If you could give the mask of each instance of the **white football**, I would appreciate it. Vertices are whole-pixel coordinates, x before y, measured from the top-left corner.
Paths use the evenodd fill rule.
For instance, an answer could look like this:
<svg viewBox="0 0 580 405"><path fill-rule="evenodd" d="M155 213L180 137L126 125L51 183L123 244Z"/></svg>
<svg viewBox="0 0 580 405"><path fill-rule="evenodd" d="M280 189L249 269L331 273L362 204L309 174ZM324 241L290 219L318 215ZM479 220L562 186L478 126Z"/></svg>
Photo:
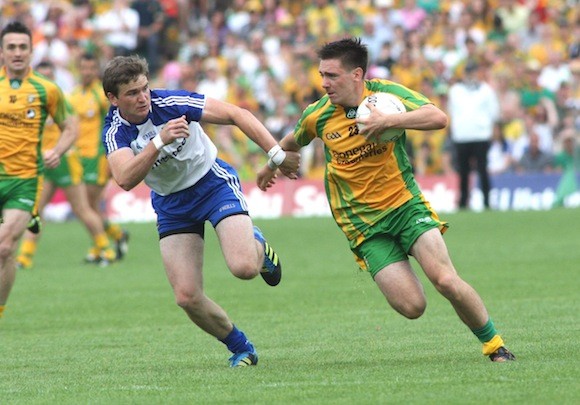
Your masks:
<svg viewBox="0 0 580 405"><path fill-rule="evenodd" d="M366 104L368 103L372 105L380 111L386 114L399 114L407 111L399 98L389 93L381 92L370 94L365 98L358 107L356 116L357 118L369 116L370 111ZM404 133L404 129L398 128L392 128L385 131L380 137L380 141L385 143L395 140ZM357 123L359 130L363 128L365 124Z"/></svg>

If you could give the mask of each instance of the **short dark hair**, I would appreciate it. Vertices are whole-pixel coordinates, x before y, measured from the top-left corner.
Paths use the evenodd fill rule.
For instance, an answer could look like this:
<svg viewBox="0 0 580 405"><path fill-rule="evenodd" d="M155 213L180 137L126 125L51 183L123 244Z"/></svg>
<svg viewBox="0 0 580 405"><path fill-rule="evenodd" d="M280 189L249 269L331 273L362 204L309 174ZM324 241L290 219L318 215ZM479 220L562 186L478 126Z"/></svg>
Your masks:
<svg viewBox="0 0 580 405"><path fill-rule="evenodd" d="M51 61L47 60L43 60L37 64L35 68L35 71L52 80L54 80L55 67L53 63Z"/></svg>
<svg viewBox="0 0 580 405"><path fill-rule="evenodd" d="M80 56L80 60L97 61L98 63L99 59L95 54L95 53L86 51L88 52L83 52Z"/></svg>
<svg viewBox="0 0 580 405"><path fill-rule="evenodd" d="M32 41L32 35L31 31L28 26L20 21L16 20L7 24L2 30L0 34L0 45L2 45L5 35L12 33L16 33L25 34L29 37L31 43Z"/></svg>
<svg viewBox="0 0 580 405"><path fill-rule="evenodd" d="M50 60L44 59L38 63L36 67L36 69L48 68L49 69L54 69L55 66L54 65Z"/></svg>
<svg viewBox="0 0 580 405"><path fill-rule="evenodd" d="M117 56L110 60L105 67L103 75L103 89L106 94L110 93L117 97L120 86L124 84L127 84L137 79L139 76L144 75L148 77L149 73L148 65L146 60L136 55L129 56Z"/></svg>
<svg viewBox="0 0 580 405"><path fill-rule="evenodd" d="M368 68L368 53L367 46L363 44L360 38L347 38L328 43L318 50L317 54L320 60L336 59L340 60L342 65L347 68L352 69L359 67L363 69L363 77L366 73Z"/></svg>

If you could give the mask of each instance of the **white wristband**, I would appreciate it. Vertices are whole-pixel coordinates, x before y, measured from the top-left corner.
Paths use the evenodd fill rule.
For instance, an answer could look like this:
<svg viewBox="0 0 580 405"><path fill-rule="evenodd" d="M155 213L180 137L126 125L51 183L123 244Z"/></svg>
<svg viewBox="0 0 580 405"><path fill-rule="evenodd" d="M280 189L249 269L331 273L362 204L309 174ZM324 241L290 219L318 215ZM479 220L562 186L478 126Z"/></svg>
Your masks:
<svg viewBox="0 0 580 405"><path fill-rule="evenodd" d="M270 157L267 162L268 167L272 170L276 170L278 167L273 161Z"/></svg>
<svg viewBox="0 0 580 405"><path fill-rule="evenodd" d="M158 151L162 149L165 145L159 133L156 136L152 138L152 140L153 144Z"/></svg>
<svg viewBox="0 0 580 405"><path fill-rule="evenodd" d="M269 158L271 158L277 153L281 150L282 150L281 146L278 144L277 144L269 150L268 153L267 152Z"/></svg>
<svg viewBox="0 0 580 405"><path fill-rule="evenodd" d="M286 152L281 149L269 159L273 160L272 161L276 166L280 166L282 164L286 157Z"/></svg>

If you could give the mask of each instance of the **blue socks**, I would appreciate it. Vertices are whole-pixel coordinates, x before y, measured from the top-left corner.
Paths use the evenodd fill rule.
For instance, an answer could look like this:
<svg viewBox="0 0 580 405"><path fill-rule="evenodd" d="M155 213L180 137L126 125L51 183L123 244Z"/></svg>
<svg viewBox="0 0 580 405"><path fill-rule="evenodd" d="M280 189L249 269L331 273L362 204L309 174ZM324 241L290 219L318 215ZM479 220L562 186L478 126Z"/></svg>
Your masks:
<svg viewBox="0 0 580 405"><path fill-rule="evenodd" d="M245 334L241 331L234 325L233 329L222 341L232 353L254 352L254 348L250 341L247 338Z"/></svg>

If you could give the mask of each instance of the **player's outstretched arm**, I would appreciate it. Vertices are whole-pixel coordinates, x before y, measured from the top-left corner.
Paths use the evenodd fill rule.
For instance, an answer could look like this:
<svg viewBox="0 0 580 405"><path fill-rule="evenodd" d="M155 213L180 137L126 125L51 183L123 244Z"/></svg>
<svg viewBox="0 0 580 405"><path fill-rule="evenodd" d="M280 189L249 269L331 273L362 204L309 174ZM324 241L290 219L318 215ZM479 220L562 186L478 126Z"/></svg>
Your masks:
<svg viewBox="0 0 580 405"><path fill-rule="evenodd" d="M297 178L300 161L300 157L299 153L290 151L288 152L283 148L281 150L276 140L264 125L248 110L237 106L233 104L211 98L207 98L205 107L203 111L202 121L216 124L227 125L235 125L249 138L266 152L269 157L282 172L286 176L290 178Z"/></svg>

